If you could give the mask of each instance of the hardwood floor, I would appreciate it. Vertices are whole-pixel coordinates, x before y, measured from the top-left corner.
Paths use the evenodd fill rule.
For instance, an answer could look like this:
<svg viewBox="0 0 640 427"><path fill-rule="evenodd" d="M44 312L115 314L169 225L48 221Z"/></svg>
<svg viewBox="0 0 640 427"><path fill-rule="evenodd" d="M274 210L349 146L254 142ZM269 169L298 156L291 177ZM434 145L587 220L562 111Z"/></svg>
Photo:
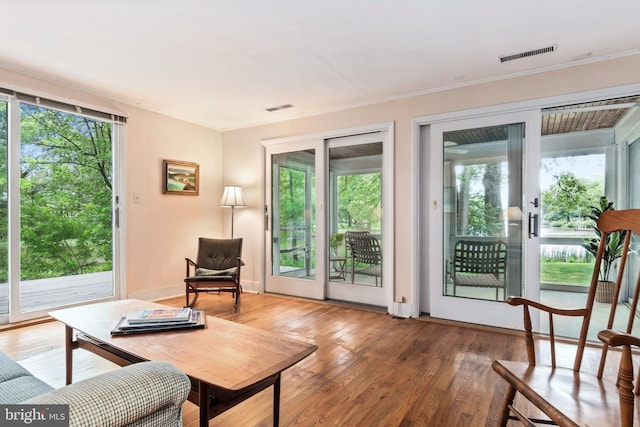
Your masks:
<svg viewBox="0 0 640 427"><path fill-rule="evenodd" d="M427 319L396 319L382 312L336 304L270 295L242 294L239 310L234 312L232 298L228 295L202 294L196 306L212 315L317 344L319 350L282 374L281 426L493 426L506 386L490 368L493 359L527 360L523 338L511 332ZM56 387L64 385L64 327L56 321L0 332L0 349L20 362L37 376ZM272 418L272 390L268 389L210 421L211 426L270 426ZM74 357L75 381L117 367L97 356L77 349ZM198 426L196 406L185 402L183 413L184 426L191 427ZM185 303L183 297L160 301L168 305L180 306Z"/></svg>

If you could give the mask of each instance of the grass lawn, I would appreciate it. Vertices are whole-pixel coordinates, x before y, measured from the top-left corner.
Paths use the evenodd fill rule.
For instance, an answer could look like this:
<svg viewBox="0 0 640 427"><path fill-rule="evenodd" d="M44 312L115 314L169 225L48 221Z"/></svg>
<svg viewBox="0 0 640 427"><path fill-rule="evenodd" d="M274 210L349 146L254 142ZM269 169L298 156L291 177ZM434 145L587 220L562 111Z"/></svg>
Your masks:
<svg viewBox="0 0 640 427"><path fill-rule="evenodd" d="M540 269L540 279L542 283L577 285L589 286L590 282L593 269L593 263L574 263L552 262L541 262Z"/></svg>

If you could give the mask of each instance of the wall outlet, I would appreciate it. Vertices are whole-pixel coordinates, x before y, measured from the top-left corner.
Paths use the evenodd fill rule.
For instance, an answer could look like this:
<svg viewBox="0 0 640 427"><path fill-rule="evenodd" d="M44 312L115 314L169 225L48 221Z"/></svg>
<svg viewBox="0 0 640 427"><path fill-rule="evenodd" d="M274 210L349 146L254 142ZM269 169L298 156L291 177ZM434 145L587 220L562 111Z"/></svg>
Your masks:
<svg viewBox="0 0 640 427"><path fill-rule="evenodd" d="M395 302L399 303L403 303L404 301L404 297L400 296L398 296L395 298Z"/></svg>

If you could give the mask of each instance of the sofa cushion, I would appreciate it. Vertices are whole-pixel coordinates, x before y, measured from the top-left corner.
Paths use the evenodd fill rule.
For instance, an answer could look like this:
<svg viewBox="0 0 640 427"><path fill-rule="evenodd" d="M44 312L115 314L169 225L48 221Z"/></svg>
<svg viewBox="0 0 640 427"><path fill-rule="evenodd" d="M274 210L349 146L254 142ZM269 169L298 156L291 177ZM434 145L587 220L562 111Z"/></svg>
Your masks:
<svg viewBox="0 0 640 427"><path fill-rule="evenodd" d="M0 382L3 382L12 379L25 376L31 376L31 373L12 359L5 354L0 351Z"/></svg>
<svg viewBox="0 0 640 427"><path fill-rule="evenodd" d="M30 375L27 375L5 381L0 384L0 402L4 404L11 404L20 403L28 399L53 391L54 388L40 380Z"/></svg>

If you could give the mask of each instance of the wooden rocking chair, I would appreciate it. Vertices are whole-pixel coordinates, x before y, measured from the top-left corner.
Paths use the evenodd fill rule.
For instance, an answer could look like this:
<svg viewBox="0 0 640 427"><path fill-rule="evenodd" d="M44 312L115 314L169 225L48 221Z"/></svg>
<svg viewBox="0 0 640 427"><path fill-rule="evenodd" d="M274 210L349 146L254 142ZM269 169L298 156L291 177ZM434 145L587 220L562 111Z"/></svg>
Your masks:
<svg viewBox="0 0 640 427"><path fill-rule="evenodd" d="M634 403L639 390L633 391L633 371L631 346L640 346L640 338L630 335L633 325L640 286L640 274L637 280L625 333L611 330L627 259L632 231L640 234L640 209L606 211L600 215L597 225L602 234L585 308L571 309L559 309L519 297L509 297L506 302L515 306L524 306L524 325L528 362L494 361L491 367L508 383L507 392L500 413L498 426L506 426L509 420L518 420L531 427L536 423L566 426L617 426L630 427L634 425ZM607 235L620 230L627 230L615 285L607 329L598 333L598 338L603 342L599 368L596 374L580 371L591 316L605 243ZM557 367L553 321L553 315L578 316L583 318L573 369ZM529 306L547 312L549 316L550 365L537 365ZM602 377L609 346L622 348L621 361L617 376L610 378ZM513 405L517 392L548 417L548 419L531 419ZM635 426L640 424L636 419Z"/></svg>

